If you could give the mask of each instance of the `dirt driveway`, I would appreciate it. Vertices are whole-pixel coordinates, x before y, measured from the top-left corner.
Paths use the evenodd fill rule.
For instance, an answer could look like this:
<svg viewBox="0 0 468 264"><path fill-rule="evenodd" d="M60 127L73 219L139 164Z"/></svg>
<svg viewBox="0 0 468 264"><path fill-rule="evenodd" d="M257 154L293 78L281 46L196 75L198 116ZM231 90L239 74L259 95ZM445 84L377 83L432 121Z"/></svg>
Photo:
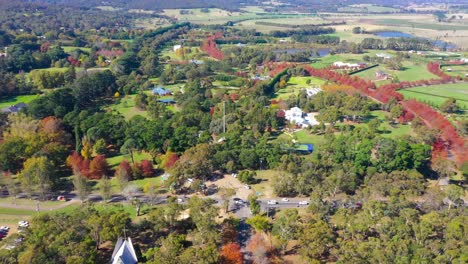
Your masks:
<svg viewBox="0 0 468 264"><path fill-rule="evenodd" d="M209 186L212 184L216 185L219 188L233 188L237 191L235 196L244 200L248 200L247 199L249 195L254 193L252 189L248 189L244 187L246 186L236 178L235 178L229 174L225 174L224 177L214 181L210 181L205 184Z"/></svg>

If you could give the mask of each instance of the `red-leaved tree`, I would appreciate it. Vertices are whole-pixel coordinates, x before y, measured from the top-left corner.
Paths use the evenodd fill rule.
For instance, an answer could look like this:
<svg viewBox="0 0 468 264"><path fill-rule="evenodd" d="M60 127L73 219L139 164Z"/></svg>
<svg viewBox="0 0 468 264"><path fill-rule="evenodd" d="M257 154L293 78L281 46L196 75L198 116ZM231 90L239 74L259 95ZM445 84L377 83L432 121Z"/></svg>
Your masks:
<svg viewBox="0 0 468 264"><path fill-rule="evenodd" d="M148 160L142 160L140 166L142 172L142 176L146 178L146 177L150 177L154 176L154 168L152 162Z"/></svg>
<svg viewBox="0 0 468 264"><path fill-rule="evenodd" d="M239 244L235 243L228 243L221 248L220 257L220 263L223 264L242 264L243 262L243 258L242 253L241 253Z"/></svg>

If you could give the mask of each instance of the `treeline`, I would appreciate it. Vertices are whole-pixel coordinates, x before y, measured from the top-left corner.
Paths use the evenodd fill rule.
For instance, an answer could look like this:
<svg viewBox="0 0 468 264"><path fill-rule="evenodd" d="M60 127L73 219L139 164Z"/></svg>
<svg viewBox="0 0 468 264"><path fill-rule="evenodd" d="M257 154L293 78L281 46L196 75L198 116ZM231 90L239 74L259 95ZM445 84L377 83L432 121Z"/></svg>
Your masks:
<svg viewBox="0 0 468 264"><path fill-rule="evenodd" d="M312 24L304 24L298 25L279 23L274 22L256 21L255 24L257 25L261 25L277 27L293 28L294 29L299 28L303 29L304 28L325 27L328 26L345 25L346 23L345 21L339 22L322 23Z"/></svg>
<svg viewBox="0 0 468 264"><path fill-rule="evenodd" d="M282 38L289 37L295 35L302 35L306 36L313 35L327 34L331 34L335 32L335 29L331 27L326 27L328 28L322 27L312 27L310 28L298 30L292 30L280 31L276 30L271 32L270 33L269 35L276 38Z"/></svg>
<svg viewBox="0 0 468 264"><path fill-rule="evenodd" d="M421 50L431 50L434 46L433 42L429 40L420 38L391 38L384 40L372 38L365 38L360 44L362 48L367 49L373 49L382 50L389 49L398 51Z"/></svg>

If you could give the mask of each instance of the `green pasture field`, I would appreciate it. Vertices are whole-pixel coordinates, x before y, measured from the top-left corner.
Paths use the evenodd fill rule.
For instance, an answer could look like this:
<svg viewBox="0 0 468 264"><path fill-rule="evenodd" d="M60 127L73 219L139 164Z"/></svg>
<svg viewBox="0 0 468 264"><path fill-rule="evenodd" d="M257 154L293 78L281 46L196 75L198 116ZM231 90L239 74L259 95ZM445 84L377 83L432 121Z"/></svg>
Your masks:
<svg viewBox="0 0 468 264"><path fill-rule="evenodd" d="M0 99L0 109L8 107L22 102L27 104L31 102L33 100L39 98L39 95L18 95L20 96L16 96L5 98Z"/></svg>
<svg viewBox="0 0 468 264"><path fill-rule="evenodd" d="M234 27L241 29L254 29L259 32L267 33L276 30L286 30L289 28L284 27L272 25L265 25L255 23L257 22L267 22L283 24L287 24L292 26L295 25L300 25L315 24L326 23L327 21L320 18L314 15L277 15L277 18L271 18L271 16L268 16L269 18L258 17L236 23ZM290 30L293 28L288 29Z"/></svg>
<svg viewBox="0 0 468 264"><path fill-rule="evenodd" d="M324 85L325 81L321 79L314 77L295 77L295 76L290 78L288 82L286 87L281 89L277 92L274 94L274 98L281 99L286 99L290 97L291 95L295 95L299 94L300 90L304 88L310 87L311 88L320 87L323 83ZM311 83L309 84L306 83L307 80L311 80Z"/></svg>
<svg viewBox="0 0 468 264"><path fill-rule="evenodd" d="M411 27L422 29L437 30L468 30L468 25L455 24L451 23L441 23L434 20L426 21L415 21L407 19L389 18L375 20L374 23L378 25L390 26Z"/></svg>
<svg viewBox="0 0 468 264"><path fill-rule="evenodd" d="M422 102L426 102L430 104L438 107L448 98L454 98L457 100L457 104L464 110L468 110L468 83L459 83L455 84L448 84L428 86L418 87L401 90L399 92L404 95L406 99L415 99Z"/></svg>
<svg viewBox="0 0 468 264"><path fill-rule="evenodd" d="M379 6L366 4L363 4L359 5L353 5L345 7L339 8L338 9L339 12L361 13L366 13L370 12L375 13L397 12L400 10L398 9L389 7Z"/></svg>
<svg viewBox="0 0 468 264"><path fill-rule="evenodd" d="M426 63L421 63L410 61L405 61L401 64L403 64L404 69L400 71L392 70L388 68L385 64L381 64L377 67L372 68L355 74L355 76L370 80L375 80L375 73L380 70L385 72L390 75L394 77L398 77L399 81L413 81L427 79L438 79L439 77L429 72L426 67Z"/></svg>
<svg viewBox="0 0 468 264"><path fill-rule="evenodd" d="M201 9L165 9L163 14L168 16L177 18L181 22L189 22L197 24L223 24L229 21L236 21L246 19L252 19L258 17L255 13L248 13L232 12L216 8L209 8L209 13L205 13L201 12ZM189 14L180 14L180 10L185 10L189 12Z"/></svg>
<svg viewBox="0 0 468 264"><path fill-rule="evenodd" d="M68 46L62 46L63 50L67 53L69 53L76 50L80 50L88 53L91 51L91 48L80 47Z"/></svg>
<svg viewBox="0 0 468 264"><path fill-rule="evenodd" d="M464 78L467 73L468 75L468 64L466 65L453 65L443 66L441 69L447 74L451 76L455 76L456 77L460 76ZM453 71L448 71L446 70L450 68Z"/></svg>

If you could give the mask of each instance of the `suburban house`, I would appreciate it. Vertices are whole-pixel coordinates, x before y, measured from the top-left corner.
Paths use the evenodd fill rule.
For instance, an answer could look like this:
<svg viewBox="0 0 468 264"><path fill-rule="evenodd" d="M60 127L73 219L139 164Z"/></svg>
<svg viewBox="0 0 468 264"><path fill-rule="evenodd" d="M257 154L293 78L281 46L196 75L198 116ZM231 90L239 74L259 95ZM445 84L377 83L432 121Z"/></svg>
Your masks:
<svg viewBox="0 0 468 264"><path fill-rule="evenodd" d="M173 46L173 50L175 53L178 49L182 48L182 45L175 45Z"/></svg>
<svg viewBox="0 0 468 264"><path fill-rule="evenodd" d="M27 104L26 104L22 102L17 104L16 104L12 106L1 109L1 112L6 113L17 113L21 111L21 109L27 107Z"/></svg>
<svg viewBox="0 0 468 264"><path fill-rule="evenodd" d="M119 237L115 247L112 255L111 264L134 264L138 263L138 261L132 242L130 238L126 239L126 240L121 237Z"/></svg>
<svg viewBox="0 0 468 264"><path fill-rule="evenodd" d="M153 89L151 90L153 91L151 91L153 95L164 96L168 95L172 95L172 92L171 91L166 89L162 87L157 87Z"/></svg>
<svg viewBox="0 0 468 264"><path fill-rule="evenodd" d="M389 76L388 75L388 74L383 71L380 70L375 72L375 76L377 80L387 80Z"/></svg>
<svg viewBox="0 0 468 264"><path fill-rule="evenodd" d="M285 115L285 119L291 123L294 124L299 127L304 128L311 126L314 126L319 124L319 122L315 119L314 114L310 113L303 113L303 111L298 107L294 107L290 109L285 111L284 110Z"/></svg>

